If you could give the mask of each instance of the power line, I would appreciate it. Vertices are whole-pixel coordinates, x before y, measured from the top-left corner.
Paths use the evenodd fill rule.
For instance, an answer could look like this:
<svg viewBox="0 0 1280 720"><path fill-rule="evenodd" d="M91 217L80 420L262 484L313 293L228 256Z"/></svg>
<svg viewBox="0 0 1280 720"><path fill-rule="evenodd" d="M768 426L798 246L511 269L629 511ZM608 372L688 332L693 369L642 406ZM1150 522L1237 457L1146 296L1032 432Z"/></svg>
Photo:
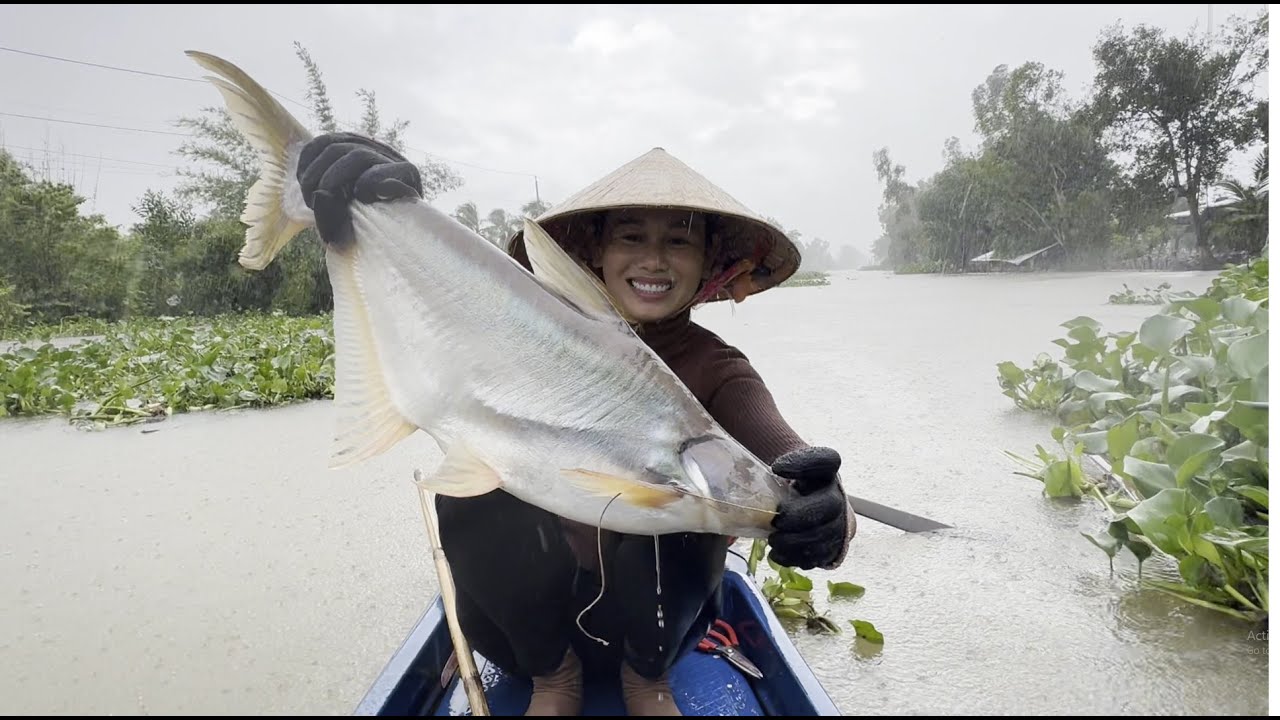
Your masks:
<svg viewBox="0 0 1280 720"><path fill-rule="evenodd" d="M0 115L51 122L71 124L108 129L186 137L197 137L192 133L186 133L94 123L6 112L0 111ZM419 152L449 162L456 164L496 173L525 176L537 178L537 176L531 173L499 170L455 160L433 153L406 145L406 149L415 152Z"/></svg>
<svg viewBox="0 0 1280 720"><path fill-rule="evenodd" d="M110 157L60 151L55 151L49 148L39 148L26 146L6 145L0 144L0 148L7 149L28 151L33 152L55 153L62 155L73 157L78 157L96 160L134 164L176 170L183 169L179 166Z"/></svg>
<svg viewBox="0 0 1280 720"><path fill-rule="evenodd" d="M0 51L4 51L36 57L104 69L175 80L202 83L208 82L201 78L167 74L103 64L0 46ZM500 170L460 161L418 148L406 145L406 149L439 159L443 161L488 172L529 177L534 178L536 184L537 174L518 171ZM192 136L190 134L101 125L95 127L183 136ZM42 119L50 121L95 126L89 123L4 113L0 113L33 119ZM271 90L267 91L310 112L311 108L300 102ZM351 123L341 122L351 131L356 127Z"/></svg>
<svg viewBox="0 0 1280 720"><path fill-rule="evenodd" d="M65 62L112 70L150 76L201 83L206 81L199 78L179 76L107 65L38 53L0 46L0 50L37 57Z"/></svg>
<svg viewBox="0 0 1280 720"><path fill-rule="evenodd" d="M194 137L194 134L139 128L133 128L127 127L53 118L35 116L16 113L11 113L0 111L0 115L52 122L56 122L109 129L167 135L190 137Z"/></svg>
<svg viewBox="0 0 1280 720"><path fill-rule="evenodd" d="M0 46L0 50L20 54L93 67L148 76L198 83L206 83L206 79L140 70L78 60ZM276 92L272 90L267 90L274 95L305 109L309 109L305 104Z"/></svg>

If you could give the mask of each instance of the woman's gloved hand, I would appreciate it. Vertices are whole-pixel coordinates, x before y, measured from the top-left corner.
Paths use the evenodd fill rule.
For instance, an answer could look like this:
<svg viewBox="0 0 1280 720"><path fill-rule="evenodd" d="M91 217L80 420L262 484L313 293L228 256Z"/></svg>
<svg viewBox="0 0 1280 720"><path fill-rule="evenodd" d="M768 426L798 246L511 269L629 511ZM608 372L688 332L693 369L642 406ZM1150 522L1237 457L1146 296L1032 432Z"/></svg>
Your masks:
<svg viewBox="0 0 1280 720"><path fill-rule="evenodd" d="M409 197L422 197L422 182L418 168L390 146L372 139L348 133L329 133L315 138L306 144L301 151L297 172L304 203L314 212L317 230L324 242L341 246L351 241L352 229L350 205L353 199L366 203Z"/></svg>
<svg viewBox="0 0 1280 720"><path fill-rule="evenodd" d="M776 475L794 480L791 494L781 505L773 523L775 531L769 538L770 559L782 566L804 569L830 566L843 556L847 541L849 504L839 481L840 456L835 450L823 447L809 447L787 453L775 460L771 468Z"/></svg>

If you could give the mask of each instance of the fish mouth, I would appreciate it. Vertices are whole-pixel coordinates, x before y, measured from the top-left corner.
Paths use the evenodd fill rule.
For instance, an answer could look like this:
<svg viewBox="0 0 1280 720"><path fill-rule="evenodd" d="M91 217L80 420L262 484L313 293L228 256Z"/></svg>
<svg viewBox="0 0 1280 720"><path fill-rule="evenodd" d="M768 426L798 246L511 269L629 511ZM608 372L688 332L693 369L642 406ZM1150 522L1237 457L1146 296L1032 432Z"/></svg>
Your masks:
<svg viewBox="0 0 1280 720"><path fill-rule="evenodd" d="M627 278L627 283L634 293L643 299L661 299L668 295L674 287L674 281L668 278L640 277Z"/></svg>

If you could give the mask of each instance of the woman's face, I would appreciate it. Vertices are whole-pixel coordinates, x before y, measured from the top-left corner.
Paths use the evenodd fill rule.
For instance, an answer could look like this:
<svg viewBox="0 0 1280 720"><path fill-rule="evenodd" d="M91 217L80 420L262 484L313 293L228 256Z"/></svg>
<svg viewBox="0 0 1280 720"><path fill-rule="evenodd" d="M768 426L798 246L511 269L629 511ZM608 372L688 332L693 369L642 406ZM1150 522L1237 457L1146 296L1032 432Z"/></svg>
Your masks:
<svg viewBox="0 0 1280 720"><path fill-rule="evenodd" d="M611 295L631 316L642 322L652 322L664 319L682 310L697 292L703 279L705 255L705 220L701 214L683 210L651 209L624 209L609 212L604 224L601 254L596 266L601 267L604 282Z"/></svg>

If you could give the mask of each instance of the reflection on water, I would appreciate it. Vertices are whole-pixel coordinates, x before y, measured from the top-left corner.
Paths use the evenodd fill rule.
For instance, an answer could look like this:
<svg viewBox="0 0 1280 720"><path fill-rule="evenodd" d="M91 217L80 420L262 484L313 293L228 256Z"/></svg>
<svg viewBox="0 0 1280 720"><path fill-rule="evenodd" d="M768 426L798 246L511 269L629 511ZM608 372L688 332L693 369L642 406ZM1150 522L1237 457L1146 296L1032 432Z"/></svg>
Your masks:
<svg viewBox="0 0 1280 720"><path fill-rule="evenodd" d="M850 493L952 524L956 529L913 537L865 519L844 568L810 573L819 589L831 578L865 585L866 596L819 606L847 630L838 637L793 633L802 652L845 713L1167 713L1258 714L1267 712L1267 646L1234 621L1152 591L1137 591L1136 561L1121 553L1111 574L1105 555L1079 535L1102 528L1097 504L1047 501L1035 481L1013 474L1004 449L1030 456L1036 443L1049 444L1050 419L1018 411L997 387L995 364L1004 359L1026 364L1066 333L1059 323L1084 313L1110 330L1135 329L1152 307L1105 305L1111 292L1169 281L1175 290L1203 290L1212 273L1115 273L934 277L851 271L827 287L791 288L699 311L698 319L744 351L769 384L785 417L811 442L836 447L845 459L843 475ZM329 402L262 411L180 416L148 427L84 434L55 419L0 423L3 548L0 552L0 695L11 713L349 713L430 600L436 586L411 471L438 463L438 450L420 433L379 458L339 472L325 468L332 423ZM850 619L868 619L886 636L883 647L855 639ZM1177 572L1150 560L1143 575Z"/></svg>

